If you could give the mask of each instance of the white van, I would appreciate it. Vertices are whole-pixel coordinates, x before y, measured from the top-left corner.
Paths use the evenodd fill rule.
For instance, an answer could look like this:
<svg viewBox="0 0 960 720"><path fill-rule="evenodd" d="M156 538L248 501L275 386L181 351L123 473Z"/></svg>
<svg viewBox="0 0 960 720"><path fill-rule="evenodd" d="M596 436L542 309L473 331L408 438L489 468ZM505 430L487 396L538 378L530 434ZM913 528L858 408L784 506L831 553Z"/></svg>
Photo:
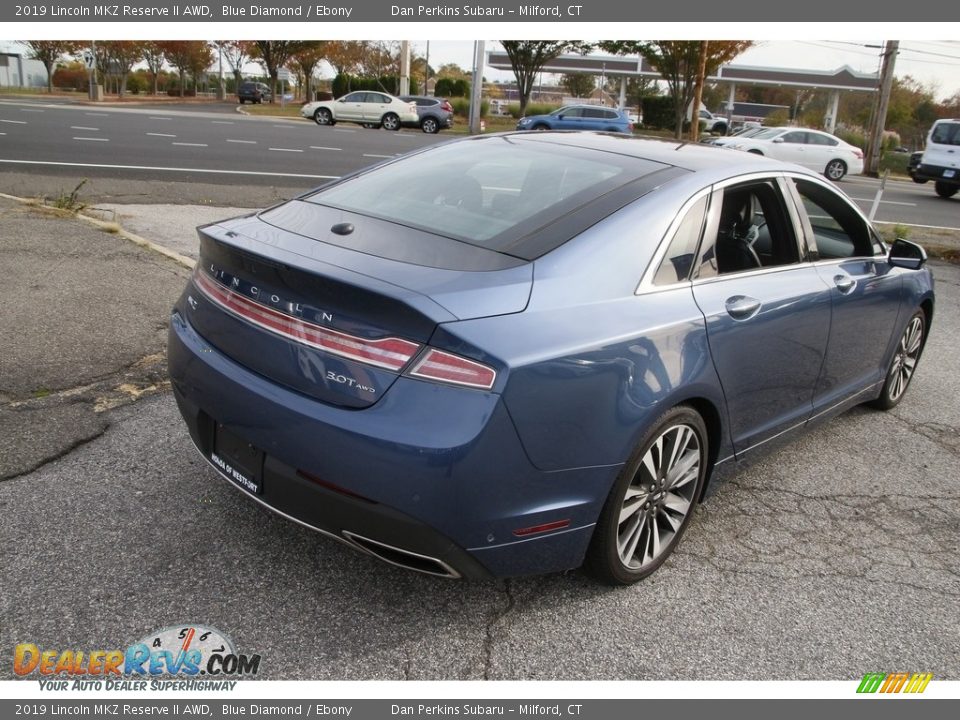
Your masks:
<svg viewBox="0 0 960 720"><path fill-rule="evenodd" d="M912 176L919 181L926 180L934 180L936 193L941 197L950 198L960 190L960 119L943 119L935 122L927 136L927 143L919 165Z"/></svg>

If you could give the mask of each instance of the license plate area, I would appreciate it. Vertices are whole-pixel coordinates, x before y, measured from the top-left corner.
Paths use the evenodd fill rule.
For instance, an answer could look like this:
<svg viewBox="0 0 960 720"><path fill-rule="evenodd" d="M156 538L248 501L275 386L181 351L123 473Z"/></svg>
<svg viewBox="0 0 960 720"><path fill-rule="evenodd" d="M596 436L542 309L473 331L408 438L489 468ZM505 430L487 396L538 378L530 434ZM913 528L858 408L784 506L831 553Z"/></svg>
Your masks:
<svg viewBox="0 0 960 720"><path fill-rule="evenodd" d="M264 453L219 423L215 423L213 447L210 457L211 462L229 479L244 490L259 495L263 494L263 465Z"/></svg>
<svg viewBox="0 0 960 720"><path fill-rule="evenodd" d="M955 175L956 171L952 169L948 169L943 171L943 177L948 178L953 178Z"/></svg>

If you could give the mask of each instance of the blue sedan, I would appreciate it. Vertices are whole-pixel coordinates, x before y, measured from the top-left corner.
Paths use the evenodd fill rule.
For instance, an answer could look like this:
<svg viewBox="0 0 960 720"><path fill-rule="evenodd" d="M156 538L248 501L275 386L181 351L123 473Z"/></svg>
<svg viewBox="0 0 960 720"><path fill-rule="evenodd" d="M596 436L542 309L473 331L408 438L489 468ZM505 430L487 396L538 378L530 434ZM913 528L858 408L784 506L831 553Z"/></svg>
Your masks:
<svg viewBox="0 0 960 720"><path fill-rule="evenodd" d="M677 545L705 491L739 461L778 439L864 402L886 410L900 403L917 368L934 312L933 282L922 247L900 239L888 247L854 204L826 180L797 166L704 146L586 133L545 132L483 136L437 146L367 169L257 214L200 227L201 259L171 318L168 361L175 395L194 444L217 472L254 502L391 564L442 577L483 578L554 572L584 565L605 584L630 584L659 569Z"/></svg>

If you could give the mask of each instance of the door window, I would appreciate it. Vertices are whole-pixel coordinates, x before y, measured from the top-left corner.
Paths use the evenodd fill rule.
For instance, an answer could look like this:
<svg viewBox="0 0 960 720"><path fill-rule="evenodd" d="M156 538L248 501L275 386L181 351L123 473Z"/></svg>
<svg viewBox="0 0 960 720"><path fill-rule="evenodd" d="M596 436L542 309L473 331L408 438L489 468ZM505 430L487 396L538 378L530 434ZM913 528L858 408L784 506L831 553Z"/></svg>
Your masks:
<svg viewBox="0 0 960 720"><path fill-rule="evenodd" d="M819 257L823 259L832 259L867 256L871 256L883 249L875 239L868 226L856 211L841 197L831 190L817 183L804 180L794 179L793 181L810 224Z"/></svg>

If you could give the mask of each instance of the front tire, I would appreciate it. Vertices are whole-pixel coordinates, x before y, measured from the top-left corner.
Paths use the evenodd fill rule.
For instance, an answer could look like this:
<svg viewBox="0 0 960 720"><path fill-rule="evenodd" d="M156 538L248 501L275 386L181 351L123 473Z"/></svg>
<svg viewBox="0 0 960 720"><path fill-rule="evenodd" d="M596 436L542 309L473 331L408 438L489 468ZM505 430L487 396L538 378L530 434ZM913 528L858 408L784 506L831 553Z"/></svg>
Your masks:
<svg viewBox="0 0 960 720"><path fill-rule="evenodd" d="M913 177L912 179L914 183L920 184L924 184L928 182L928 178L923 178Z"/></svg>
<svg viewBox="0 0 960 720"><path fill-rule="evenodd" d="M838 181L846 175L847 171L847 166L842 160L834 159L828 163L824 171L824 176L833 181Z"/></svg>
<svg viewBox="0 0 960 720"><path fill-rule="evenodd" d="M321 125L333 125L334 123L331 111L326 108L318 108L313 115L316 124Z"/></svg>
<svg viewBox="0 0 960 720"><path fill-rule="evenodd" d="M958 191L959 187L938 180L935 184L935 190L937 195L942 198L948 199L955 195Z"/></svg>
<svg viewBox="0 0 960 720"><path fill-rule="evenodd" d="M396 113L386 113L382 119L382 126L385 130L394 131L399 131L401 126L400 118Z"/></svg>
<svg viewBox="0 0 960 720"><path fill-rule="evenodd" d="M907 325L894 353L880 397L871 404L881 410L889 410L896 406L902 399L912 379L924 345L925 329L925 314L921 311L917 311Z"/></svg>
<svg viewBox="0 0 960 720"><path fill-rule="evenodd" d="M708 436L702 417L692 408L680 405L664 413L645 434L615 483L603 508L587 553L585 564L588 571L601 581L611 585L629 585L646 577L658 569L674 550L691 519L705 482L708 453Z"/></svg>

